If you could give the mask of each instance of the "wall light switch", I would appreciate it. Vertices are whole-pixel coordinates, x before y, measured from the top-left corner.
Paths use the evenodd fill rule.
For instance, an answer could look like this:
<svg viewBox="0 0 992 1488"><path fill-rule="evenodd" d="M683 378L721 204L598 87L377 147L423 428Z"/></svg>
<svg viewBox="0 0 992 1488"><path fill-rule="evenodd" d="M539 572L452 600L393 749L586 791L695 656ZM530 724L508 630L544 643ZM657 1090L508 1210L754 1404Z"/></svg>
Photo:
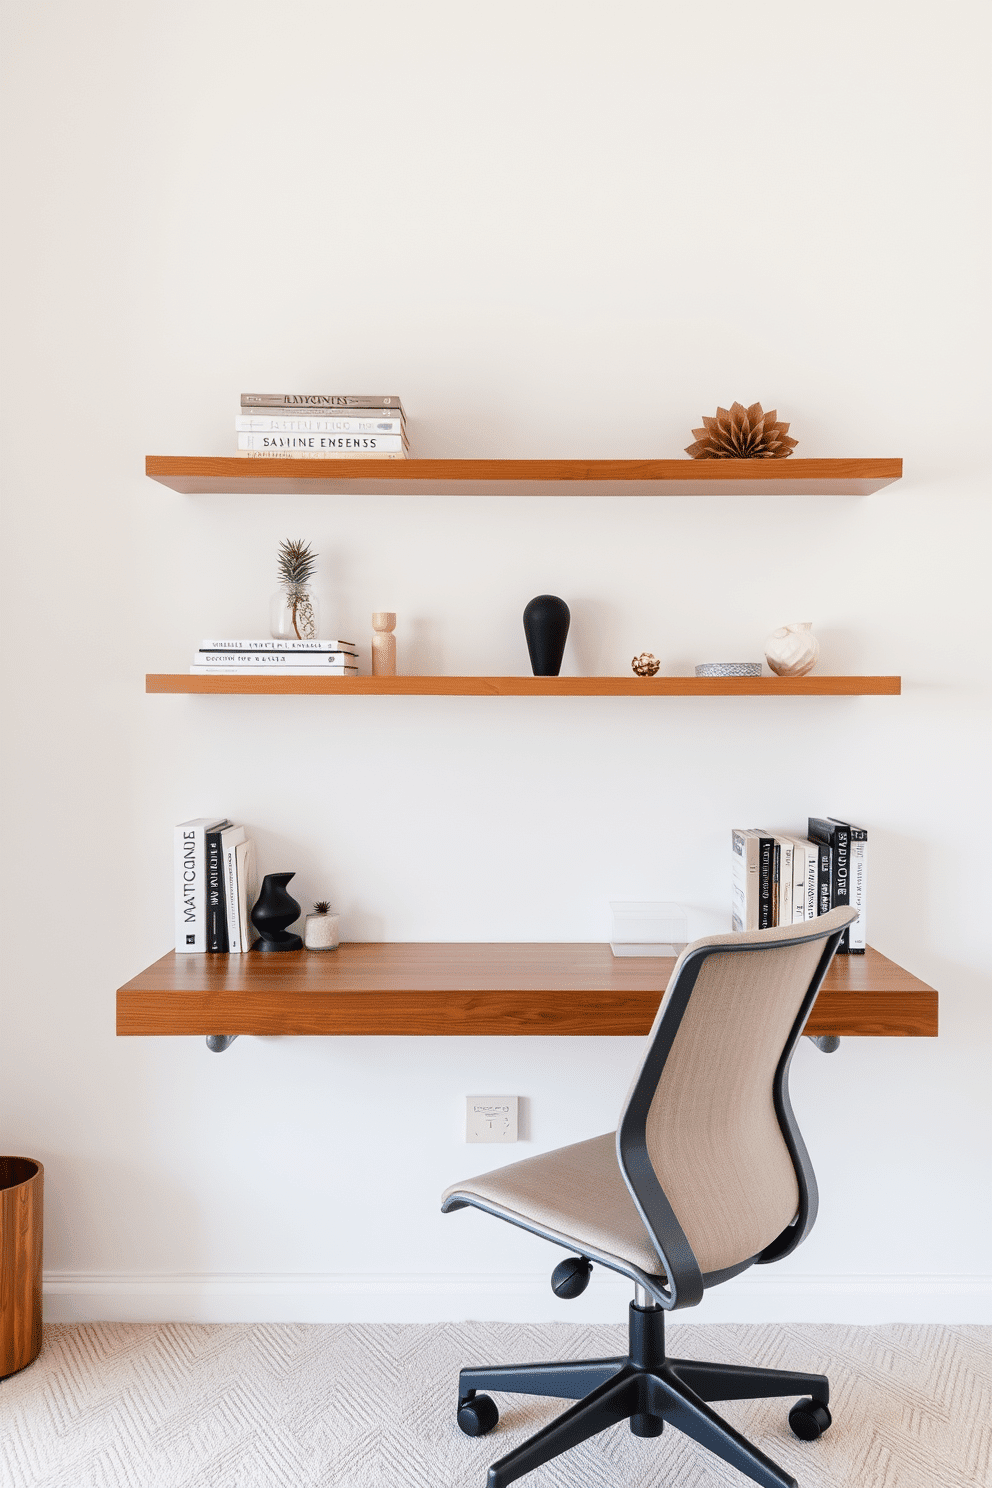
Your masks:
<svg viewBox="0 0 992 1488"><path fill-rule="evenodd" d="M466 1097L466 1142L503 1143L518 1141L518 1097L514 1095L504 1096L481 1095Z"/></svg>

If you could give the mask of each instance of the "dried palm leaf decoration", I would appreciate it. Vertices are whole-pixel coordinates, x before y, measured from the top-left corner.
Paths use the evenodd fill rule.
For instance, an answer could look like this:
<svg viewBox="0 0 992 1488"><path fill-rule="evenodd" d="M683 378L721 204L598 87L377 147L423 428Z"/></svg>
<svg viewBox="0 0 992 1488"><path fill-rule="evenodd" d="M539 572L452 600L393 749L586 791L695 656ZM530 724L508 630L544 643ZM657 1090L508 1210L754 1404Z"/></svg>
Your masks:
<svg viewBox="0 0 992 1488"><path fill-rule="evenodd" d="M287 540L280 544L278 552L278 572L280 581L285 588L287 601L291 611L293 627L298 639L310 639L316 635L316 625L309 590L310 581L315 573L317 555L312 550L309 543L303 541Z"/></svg>
<svg viewBox="0 0 992 1488"><path fill-rule="evenodd" d="M702 417L704 428L692 430L697 442L686 448L686 453L697 459L741 458L788 458L799 442L787 435L789 423L776 422L777 412L764 413L759 402L747 408L735 401L729 410L718 406L715 417Z"/></svg>

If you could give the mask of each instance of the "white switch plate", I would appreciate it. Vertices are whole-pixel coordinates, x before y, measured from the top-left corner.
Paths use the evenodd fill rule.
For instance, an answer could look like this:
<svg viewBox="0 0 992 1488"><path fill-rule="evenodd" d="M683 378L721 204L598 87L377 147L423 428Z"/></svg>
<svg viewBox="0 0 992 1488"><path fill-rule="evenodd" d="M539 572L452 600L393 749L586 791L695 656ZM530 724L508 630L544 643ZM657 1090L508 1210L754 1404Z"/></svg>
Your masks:
<svg viewBox="0 0 992 1488"><path fill-rule="evenodd" d="M518 1138L518 1097L514 1095L479 1095L466 1097L466 1143L499 1143L516 1142Z"/></svg>

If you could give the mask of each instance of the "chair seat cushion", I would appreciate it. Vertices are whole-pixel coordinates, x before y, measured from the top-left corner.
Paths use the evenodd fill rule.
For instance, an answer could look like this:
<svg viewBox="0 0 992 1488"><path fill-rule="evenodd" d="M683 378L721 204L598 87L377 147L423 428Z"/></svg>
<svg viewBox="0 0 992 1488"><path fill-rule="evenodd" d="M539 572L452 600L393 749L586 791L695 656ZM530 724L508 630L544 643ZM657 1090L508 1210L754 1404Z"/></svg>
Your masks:
<svg viewBox="0 0 992 1488"><path fill-rule="evenodd" d="M617 1159L614 1132L514 1163L448 1187L442 1201L455 1197L477 1198L498 1211L506 1219L539 1229L581 1252L590 1249L606 1258L612 1256L653 1276L663 1276L662 1265L621 1173Z"/></svg>

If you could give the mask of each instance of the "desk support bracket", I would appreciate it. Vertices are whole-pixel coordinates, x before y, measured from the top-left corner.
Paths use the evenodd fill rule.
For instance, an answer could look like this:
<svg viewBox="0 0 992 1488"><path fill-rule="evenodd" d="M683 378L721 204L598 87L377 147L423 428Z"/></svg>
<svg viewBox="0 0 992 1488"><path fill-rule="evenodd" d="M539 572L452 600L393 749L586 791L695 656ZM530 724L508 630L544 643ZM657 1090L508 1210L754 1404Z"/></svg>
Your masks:
<svg viewBox="0 0 992 1488"><path fill-rule="evenodd" d="M835 1035L808 1035L811 1041L822 1053L829 1054L837 1051L840 1045L840 1037Z"/></svg>
<svg viewBox="0 0 992 1488"><path fill-rule="evenodd" d="M239 1035L206 1035L206 1045L209 1050L216 1053L221 1053L228 1049Z"/></svg>

